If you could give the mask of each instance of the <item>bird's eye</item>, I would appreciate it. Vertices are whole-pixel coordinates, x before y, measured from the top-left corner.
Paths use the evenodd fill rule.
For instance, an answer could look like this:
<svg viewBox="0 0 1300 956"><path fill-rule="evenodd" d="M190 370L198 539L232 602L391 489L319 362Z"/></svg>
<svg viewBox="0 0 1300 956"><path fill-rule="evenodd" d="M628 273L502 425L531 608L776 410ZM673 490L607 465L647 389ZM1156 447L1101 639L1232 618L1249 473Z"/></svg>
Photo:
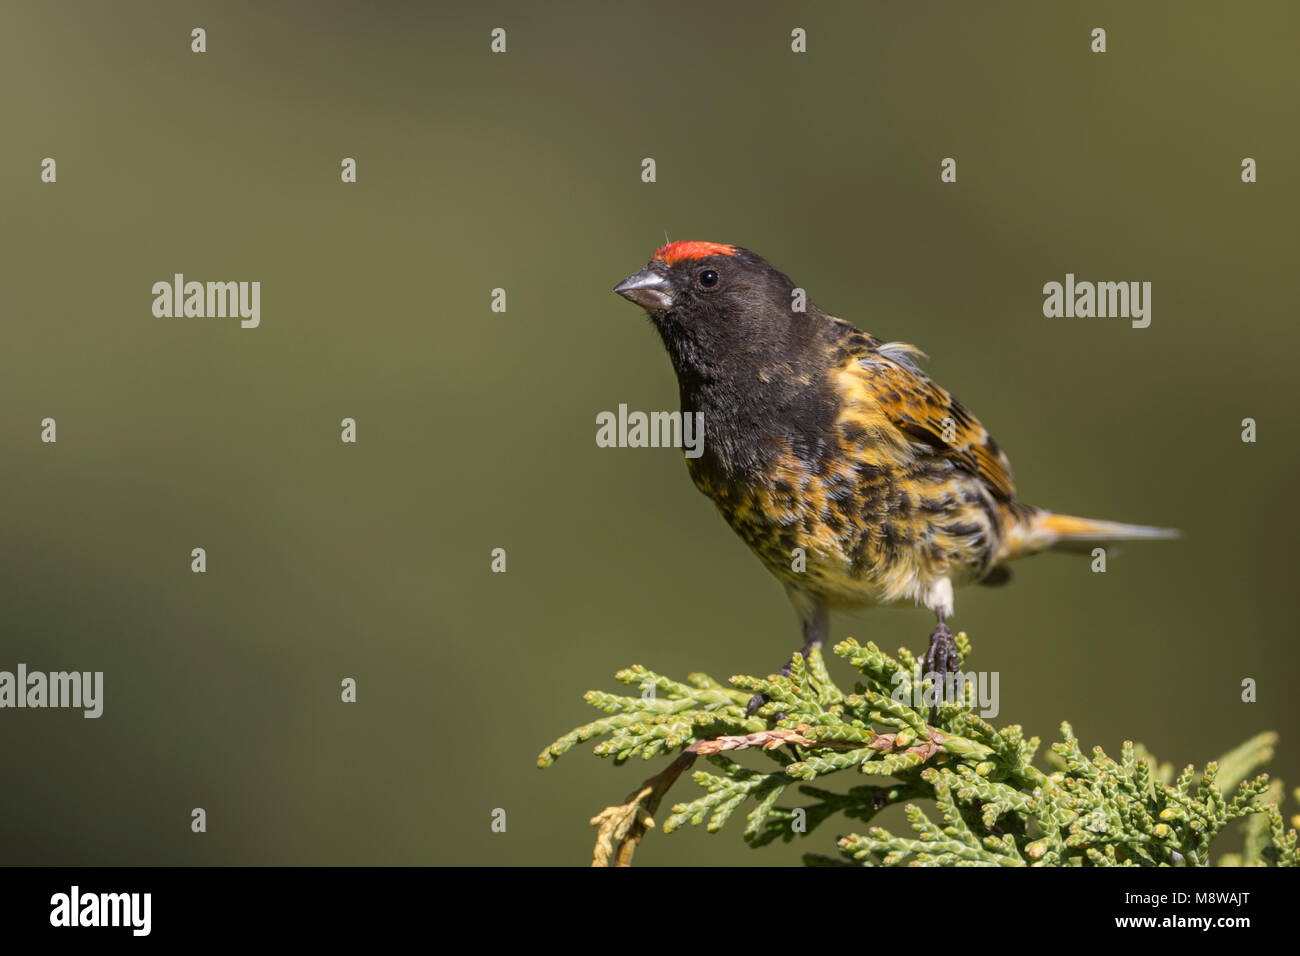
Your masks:
<svg viewBox="0 0 1300 956"><path fill-rule="evenodd" d="M716 271L710 269L706 269L699 274L698 279L700 285L707 288L717 284L719 277Z"/></svg>

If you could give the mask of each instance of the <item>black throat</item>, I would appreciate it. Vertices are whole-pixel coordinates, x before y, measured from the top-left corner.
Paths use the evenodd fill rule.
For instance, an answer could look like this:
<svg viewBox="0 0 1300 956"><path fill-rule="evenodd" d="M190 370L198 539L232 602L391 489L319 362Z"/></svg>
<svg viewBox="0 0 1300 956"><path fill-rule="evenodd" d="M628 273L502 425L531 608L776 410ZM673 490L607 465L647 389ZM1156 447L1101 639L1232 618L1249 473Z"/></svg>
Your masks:
<svg viewBox="0 0 1300 956"><path fill-rule="evenodd" d="M825 336L828 326L812 313L785 327L783 335L755 337L713 332L705 337L672 321L672 316L654 317L677 376L682 414L701 412L704 426L702 456L689 462L693 475L719 487L767 485L777 459L792 453L813 468L833 450L833 429L840 405L827 377L826 359L831 350Z"/></svg>

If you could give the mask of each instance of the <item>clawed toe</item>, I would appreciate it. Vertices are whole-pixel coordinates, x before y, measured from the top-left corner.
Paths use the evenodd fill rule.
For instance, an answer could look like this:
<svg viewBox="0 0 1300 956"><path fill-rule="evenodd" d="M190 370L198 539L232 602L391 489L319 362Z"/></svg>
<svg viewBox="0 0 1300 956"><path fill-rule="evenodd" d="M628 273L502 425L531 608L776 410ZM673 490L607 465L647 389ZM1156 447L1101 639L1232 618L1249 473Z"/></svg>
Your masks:
<svg viewBox="0 0 1300 956"><path fill-rule="evenodd" d="M938 700L944 699L947 675L957 670L960 665L959 653L952 635L945 623L941 620L931 634L929 647L923 661L927 673L933 675L936 700L930 710L930 723L934 724L937 720Z"/></svg>

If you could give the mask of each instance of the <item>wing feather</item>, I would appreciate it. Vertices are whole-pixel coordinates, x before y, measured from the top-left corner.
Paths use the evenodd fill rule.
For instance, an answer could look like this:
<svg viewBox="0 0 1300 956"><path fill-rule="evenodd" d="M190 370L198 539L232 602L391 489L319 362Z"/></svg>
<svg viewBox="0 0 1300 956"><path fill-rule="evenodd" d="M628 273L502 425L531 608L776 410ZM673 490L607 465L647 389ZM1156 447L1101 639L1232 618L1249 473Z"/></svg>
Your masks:
<svg viewBox="0 0 1300 956"><path fill-rule="evenodd" d="M925 354L906 343L885 343L855 329L848 339L841 369L841 381L847 378L851 388L865 392L884 416L917 450L948 458L958 466L980 478L998 500L1011 501L1015 492L1010 462L986 429L970 411L922 371L916 361Z"/></svg>

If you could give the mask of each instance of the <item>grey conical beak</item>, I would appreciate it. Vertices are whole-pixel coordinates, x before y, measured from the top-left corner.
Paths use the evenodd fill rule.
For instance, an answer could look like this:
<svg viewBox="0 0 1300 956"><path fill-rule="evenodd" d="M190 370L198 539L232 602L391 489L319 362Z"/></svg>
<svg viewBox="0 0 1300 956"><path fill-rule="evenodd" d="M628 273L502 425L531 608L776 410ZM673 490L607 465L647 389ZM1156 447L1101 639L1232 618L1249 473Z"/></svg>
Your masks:
<svg viewBox="0 0 1300 956"><path fill-rule="evenodd" d="M613 291L648 311L659 312L671 310L673 303L670 285L666 278L649 267L629 276L614 287Z"/></svg>

